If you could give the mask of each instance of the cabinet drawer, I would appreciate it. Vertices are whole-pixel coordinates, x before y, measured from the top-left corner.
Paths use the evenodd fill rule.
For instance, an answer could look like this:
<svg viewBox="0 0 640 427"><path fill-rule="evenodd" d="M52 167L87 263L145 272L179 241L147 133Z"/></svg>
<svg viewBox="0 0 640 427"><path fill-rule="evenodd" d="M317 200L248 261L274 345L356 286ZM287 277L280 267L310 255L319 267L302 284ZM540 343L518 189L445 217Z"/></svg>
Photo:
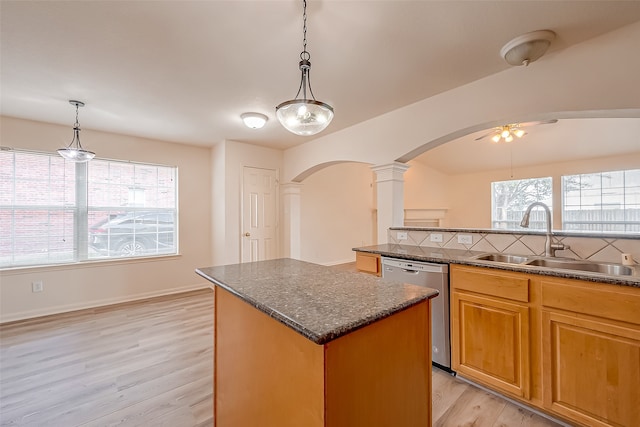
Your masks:
<svg viewBox="0 0 640 427"><path fill-rule="evenodd" d="M356 267L358 270L375 274L379 276L381 275L381 258L379 254L374 254L362 252L356 252Z"/></svg>
<svg viewBox="0 0 640 427"><path fill-rule="evenodd" d="M451 282L452 288L474 292L522 302L529 302L529 279L518 274L503 271L491 270L481 268L467 267L451 265Z"/></svg>
<svg viewBox="0 0 640 427"><path fill-rule="evenodd" d="M601 284L595 284L582 282L573 284L569 282L563 283L545 279L541 284L543 306L561 309L578 313L636 324L640 324L640 289L630 287Z"/></svg>

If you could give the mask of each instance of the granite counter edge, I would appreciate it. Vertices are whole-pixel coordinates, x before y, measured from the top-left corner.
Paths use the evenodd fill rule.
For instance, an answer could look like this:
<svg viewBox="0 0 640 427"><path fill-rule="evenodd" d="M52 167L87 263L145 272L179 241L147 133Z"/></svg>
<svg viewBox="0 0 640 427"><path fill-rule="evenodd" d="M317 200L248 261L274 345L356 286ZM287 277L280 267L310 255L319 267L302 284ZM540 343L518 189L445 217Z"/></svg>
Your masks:
<svg viewBox="0 0 640 427"><path fill-rule="evenodd" d="M345 325L322 334L319 334L305 327L289 317L239 292L223 282L205 273L199 268L195 270L197 274L213 283L215 285L229 292L275 320L289 327L296 332L318 345L322 345L369 325L383 319L400 312L424 301L435 297L440 293L434 288L431 293L414 298L375 314Z"/></svg>

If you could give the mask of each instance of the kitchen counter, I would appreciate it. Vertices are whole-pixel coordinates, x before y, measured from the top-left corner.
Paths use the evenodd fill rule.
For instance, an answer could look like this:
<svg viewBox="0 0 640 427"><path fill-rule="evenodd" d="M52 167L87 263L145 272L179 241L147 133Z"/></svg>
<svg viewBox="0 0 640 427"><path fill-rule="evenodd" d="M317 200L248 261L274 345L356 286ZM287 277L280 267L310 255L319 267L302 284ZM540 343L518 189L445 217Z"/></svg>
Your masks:
<svg viewBox="0 0 640 427"><path fill-rule="evenodd" d="M217 427L254 425L328 427L332 426L365 425L373 427L431 425L431 298L438 296L437 290L406 284L399 284L376 277L289 259L266 261L196 269L198 274L215 284L214 327L214 416Z"/></svg>
<svg viewBox="0 0 640 427"><path fill-rule="evenodd" d="M279 259L267 261L196 269L198 274L233 294L317 344L323 344L397 312L419 302L436 296L438 292L433 289L407 284L391 284L380 278L347 271L339 271L333 268L291 259Z"/></svg>
<svg viewBox="0 0 640 427"><path fill-rule="evenodd" d="M468 265L493 268L503 270L528 273L572 279L584 280L625 286L640 287L640 266L635 266L635 276L610 275L572 270L525 265L504 263L492 261L476 260L471 258L486 252L428 247L410 245L388 244L382 244L355 248L352 250L376 254L388 257L418 261Z"/></svg>

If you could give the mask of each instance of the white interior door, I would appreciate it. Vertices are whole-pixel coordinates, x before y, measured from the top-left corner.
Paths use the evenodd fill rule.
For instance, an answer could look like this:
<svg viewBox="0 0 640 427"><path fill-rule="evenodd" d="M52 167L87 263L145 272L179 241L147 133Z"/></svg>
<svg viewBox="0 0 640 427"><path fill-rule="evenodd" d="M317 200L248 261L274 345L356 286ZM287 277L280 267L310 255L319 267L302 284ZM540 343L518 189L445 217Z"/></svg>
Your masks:
<svg viewBox="0 0 640 427"><path fill-rule="evenodd" d="M242 262L251 262L272 259L277 257L278 240L277 225L277 170L248 167L243 168L243 204L242 212L243 234L241 238L242 242Z"/></svg>

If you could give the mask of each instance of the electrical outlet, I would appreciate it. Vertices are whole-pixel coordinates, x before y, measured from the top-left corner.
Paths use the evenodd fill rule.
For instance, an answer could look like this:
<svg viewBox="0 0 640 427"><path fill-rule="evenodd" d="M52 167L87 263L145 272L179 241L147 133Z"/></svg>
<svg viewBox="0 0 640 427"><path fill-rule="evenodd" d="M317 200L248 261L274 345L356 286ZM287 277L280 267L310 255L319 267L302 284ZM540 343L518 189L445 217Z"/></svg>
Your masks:
<svg viewBox="0 0 640 427"><path fill-rule="evenodd" d="M37 292L42 292L43 290L43 282L41 281L35 281L33 282L32 283L32 292L36 293Z"/></svg>
<svg viewBox="0 0 640 427"><path fill-rule="evenodd" d="M398 232L397 235L397 240L406 240L408 239L408 235L407 232Z"/></svg>
<svg viewBox="0 0 640 427"><path fill-rule="evenodd" d="M457 239L459 244L465 244L469 245L473 244L473 236L469 234L459 234Z"/></svg>
<svg viewBox="0 0 640 427"><path fill-rule="evenodd" d="M430 241L439 243L443 242L443 235L439 233L432 233L430 236Z"/></svg>

